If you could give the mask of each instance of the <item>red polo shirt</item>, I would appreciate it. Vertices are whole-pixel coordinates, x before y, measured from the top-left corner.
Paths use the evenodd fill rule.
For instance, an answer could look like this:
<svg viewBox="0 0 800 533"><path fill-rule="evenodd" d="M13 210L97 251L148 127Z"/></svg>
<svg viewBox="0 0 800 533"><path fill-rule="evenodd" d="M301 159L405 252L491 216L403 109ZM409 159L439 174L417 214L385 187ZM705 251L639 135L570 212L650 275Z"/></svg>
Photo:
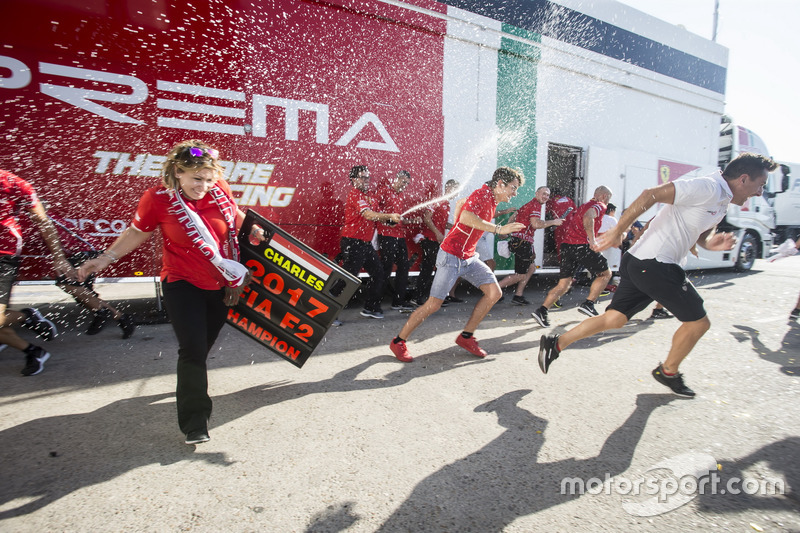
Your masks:
<svg viewBox="0 0 800 533"><path fill-rule="evenodd" d="M387 186L382 188L377 195L377 211L381 213L403 213L405 210L405 201L401 194L397 192L391 187ZM406 234L406 228L402 223L390 225L383 223L378 223L377 226L379 235L388 236L399 238L405 238Z"/></svg>
<svg viewBox="0 0 800 533"><path fill-rule="evenodd" d="M0 255L7 256L15 256L20 254L22 249L22 229L19 222L20 214L24 211L28 211L38 205L39 201L33 186L23 179L5 170L0 170Z"/></svg>
<svg viewBox="0 0 800 533"><path fill-rule="evenodd" d="M205 290L215 290L228 285L222 275L194 244L175 214L170 213L171 195L175 193L161 185L146 190L141 198L131 226L143 232L151 232L160 226L163 234L163 253L161 279L171 282L183 280ZM230 258L228 247L228 226L219 208L210 195L206 194L202 199L195 201L184 199L187 207L198 213L209 229L219 248L222 242L221 252L224 257ZM224 180L218 180L215 185L232 198L228 183Z"/></svg>
<svg viewBox="0 0 800 533"><path fill-rule="evenodd" d="M564 231L562 243L567 244L588 244L588 236L583 225L583 218L586 212L593 208L597 214L594 223L594 232L597 236L601 225L603 216L606 210L606 205L595 200L591 200L581 206L573 213L569 215L562 227L566 227Z"/></svg>
<svg viewBox="0 0 800 533"><path fill-rule="evenodd" d="M530 222L530 217L541 218L542 210L544 206L535 198L524 205L518 210L515 221L521 223L526 224L526 228L519 232L512 233L511 235L531 243L533 243L535 228L533 228Z"/></svg>
<svg viewBox="0 0 800 533"><path fill-rule="evenodd" d="M431 220L433 224L442 234L446 233L447 222L449 217L450 207L450 203L448 199L428 207L428 209L431 213ZM437 241L437 238L434 232L427 227L427 225L423 225L422 234L426 239Z"/></svg>
<svg viewBox="0 0 800 533"><path fill-rule="evenodd" d="M447 235L441 245L442 250L461 259L467 259L475 255L476 244L484 232L466 225L458 221ZM467 199L462 209L473 213L485 221L491 221L494 217L497 204L492 191L485 183L481 188L473 192ZM461 213L456 213L459 219Z"/></svg>
<svg viewBox="0 0 800 533"><path fill-rule="evenodd" d="M345 215L344 225L341 232L342 237L356 238L365 241L372 241L375 230L375 222L366 219L361 214L366 210L374 210L371 199L364 193L358 189L352 188L348 194L345 206Z"/></svg>

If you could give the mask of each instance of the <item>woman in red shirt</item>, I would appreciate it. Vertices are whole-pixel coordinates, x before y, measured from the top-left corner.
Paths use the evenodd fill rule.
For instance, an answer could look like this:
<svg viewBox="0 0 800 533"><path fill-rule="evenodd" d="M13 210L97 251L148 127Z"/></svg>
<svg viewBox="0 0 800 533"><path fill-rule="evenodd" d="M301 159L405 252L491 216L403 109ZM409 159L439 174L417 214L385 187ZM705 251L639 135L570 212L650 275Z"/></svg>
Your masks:
<svg viewBox="0 0 800 533"><path fill-rule="evenodd" d="M201 141L189 140L178 144L169 152L164 166L161 185L148 189L141 198L131 225L101 256L85 263L79 270L79 280L102 270L148 240L157 227L161 228L163 236L163 262L161 276L165 305L179 344L176 395L179 427L186 435L185 444L196 444L209 441L208 422L212 409L212 402L209 396L206 363L207 356L225 322L227 313L226 305L234 305L248 278L246 268L238 262L238 245L236 241L236 229L241 226L244 216L234 202L216 151Z"/></svg>

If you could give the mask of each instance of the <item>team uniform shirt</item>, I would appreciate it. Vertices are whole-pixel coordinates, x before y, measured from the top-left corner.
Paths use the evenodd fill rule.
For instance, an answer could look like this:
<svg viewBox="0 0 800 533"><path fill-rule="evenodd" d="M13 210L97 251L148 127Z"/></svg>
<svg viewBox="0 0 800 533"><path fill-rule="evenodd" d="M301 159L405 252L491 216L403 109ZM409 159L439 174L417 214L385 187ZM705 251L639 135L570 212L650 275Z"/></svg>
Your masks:
<svg viewBox="0 0 800 533"><path fill-rule="evenodd" d="M733 196L729 186L719 171L711 175L698 178L677 180L673 182L675 189L674 203L664 205L651 222L647 230L628 252L640 259L655 259L660 262L676 264L681 266L685 265L688 252L697 241L702 233L714 227L724 218L729 204Z"/></svg>
<svg viewBox="0 0 800 533"><path fill-rule="evenodd" d="M391 187L386 187L379 191L377 199L377 211L383 213L403 213L405 210L405 202L402 196ZM393 224L377 223L379 235L400 238L406 238L406 228L401 224Z"/></svg>
<svg viewBox="0 0 800 533"><path fill-rule="evenodd" d="M519 232L512 233L511 236L516 237L532 244L533 242L535 230L530 223L530 218L534 217L541 220L542 211L544 206L535 198L524 205L518 210L515 221L526 224L526 228Z"/></svg>
<svg viewBox="0 0 800 533"><path fill-rule="evenodd" d="M550 213L555 219L564 218L564 214L571 208L574 214L575 204L568 196L558 196L560 197L550 198L546 204L546 212ZM558 246L563 240L563 236L566 229L566 220L565 223L560 226L556 226L554 230L554 238Z"/></svg>
<svg viewBox="0 0 800 533"><path fill-rule="evenodd" d="M215 290L227 285L225 278L193 242L186 232L184 225L179 222L176 214L170 213L171 195L176 192L161 185L147 190L140 200L131 226L139 231L151 232L160 226L163 234L163 250L161 280L171 282L184 280L201 289L208 290ZM210 195L206 194L202 199L195 201L184 198L187 208L197 212L214 238L214 243L226 259L232 256L228 244L228 226L219 208ZM215 185L232 198L231 191L226 180L218 180Z"/></svg>
<svg viewBox="0 0 800 533"><path fill-rule="evenodd" d="M458 221L447 235L441 245L442 250L463 260L471 258L475 253L477 243L484 232L466 225ZM494 218L497 205L493 192L485 183L481 188L470 194L461 210L469 211L488 222ZM460 219L461 212L455 215Z"/></svg>
<svg viewBox="0 0 800 533"><path fill-rule="evenodd" d="M431 221L436 228L444 235L446 233L447 223L450 211L450 201L445 200L431 206L427 209L431 212ZM435 241L437 241L437 238L435 234L428 226L423 224L422 234L424 238Z"/></svg>
<svg viewBox="0 0 800 533"><path fill-rule="evenodd" d="M568 196L558 196L560 197L550 198L546 204L546 211L552 214L554 218L563 218L564 213L570 208L575 209L575 204Z"/></svg>
<svg viewBox="0 0 800 533"><path fill-rule="evenodd" d="M39 200L33 187L28 182L8 171L0 170L0 256L17 256L21 254L23 244L22 235L22 230L19 220L20 213L34 208L39 204Z"/></svg>
<svg viewBox="0 0 800 533"><path fill-rule="evenodd" d="M595 211L597 215L594 219L594 232L596 236L599 232L606 209L604 204L595 200L590 200L571 213L562 225L565 229L563 233L562 244L589 244L588 236L583 225L583 216L591 209Z"/></svg>
<svg viewBox="0 0 800 533"><path fill-rule="evenodd" d="M344 212L345 220L341 233L341 237L355 238L364 241L371 242L375 232L375 222L362 217L362 213L367 210L374 210L373 201L365 193L358 189L352 188L348 194Z"/></svg>

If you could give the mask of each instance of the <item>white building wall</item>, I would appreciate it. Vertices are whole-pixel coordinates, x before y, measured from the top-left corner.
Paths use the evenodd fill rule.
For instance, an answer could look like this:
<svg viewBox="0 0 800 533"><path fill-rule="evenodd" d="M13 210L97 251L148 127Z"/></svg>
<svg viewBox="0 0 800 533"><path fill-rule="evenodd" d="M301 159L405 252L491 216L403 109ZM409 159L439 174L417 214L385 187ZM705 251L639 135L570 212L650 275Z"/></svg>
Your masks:
<svg viewBox="0 0 800 533"><path fill-rule="evenodd" d="M448 11L447 36L444 42L443 103L444 129L443 185L448 179L455 179L461 183L461 191L456 198L464 197L490 179L497 165L497 151L498 135L496 120L497 52L500 45L501 23L472 13L451 7Z"/></svg>
<svg viewBox="0 0 800 533"><path fill-rule="evenodd" d="M500 22L450 7L447 12L448 26L444 46L444 83L443 106L445 118L444 160L444 181L452 178L464 183L464 191L471 191L489 178L497 163L497 129L495 124L497 71L497 54L501 37L517 39L541 48L542 54L538 69L536 116L538 136L537 181L547 175L547 152L549 142L581 147L585 152L585 191L588 198L597 185L608 185L616 192L613 202L625 208L643 188L658 184L658 160L662 159L699 166L698 175L716 167L718 144L719 120L724 108L724 95L640 67L546 37L538 43L503 33ZM558 0L559 4L719 65L727 65L727 49L717 44L612 0ZM552 24L560 24L556 13Z"/></svg>
<svg viewBox="0 0 800 533"><path fill-rule="evenodd" d="M720 119L724 106L724 97L718 93L543 36L537 100L537 117L540 136L537 174L546 175L547 143L558 143L580 147L587 151L585 183L586 201L598 185L609 185L615 193L612 203L626 207L644 188L658 184L658 160L662 159L700 166L697 175L716 168ZM560 4L719 65L727 65L727 49L675 26L613 1L559 0Z"/></svg>

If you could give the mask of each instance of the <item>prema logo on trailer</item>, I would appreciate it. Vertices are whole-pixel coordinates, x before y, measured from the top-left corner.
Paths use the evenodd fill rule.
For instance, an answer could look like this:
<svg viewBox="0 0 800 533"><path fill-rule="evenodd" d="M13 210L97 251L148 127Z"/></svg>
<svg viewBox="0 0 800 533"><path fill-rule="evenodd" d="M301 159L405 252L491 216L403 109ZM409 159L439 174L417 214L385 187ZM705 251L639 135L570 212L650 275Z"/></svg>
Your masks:
<svg viewBox="0 0 800 533"><path fill-rule="evenodd" d="M157 80L155 88L166 96L178 95L213 98L225 101L228 105L210 105L166 98L157 98L157 109L175 112L184 112L202 116L203 120L158 116L157 123L159 127L238 135L246 135L248 131L255 137L265 137L267 133L267 109L272 107L284 109L285 125L284 139L288 141L299 141L299 115L301 110L314 114L315 126L314 141L319 144L330 144L329 131L329 104L255 94L249 99L252 110L252 124L243 124L248 97L245 92ZM100 91L67 85L41 83L39 87L41 93L114 122L130 124L144 124L144 122L105 106L101 102L131 105L143 104L151 93L145 82L133 76L50 63L39 62L39 73L67 78L118 85L123 89L119 92ZM381 142L361 140L356 143L355 148L395 152L400 151L378 115L368 111L360 116L333 145L348 146L364 128L372 125L381 138ZM32 80L31 69L23 62L7 56L0 56L0 67L10 70L10 76L0 78L0 88L20 89L28 86ZM225 119L240 119L233 123L225 122Z"/></svg>

